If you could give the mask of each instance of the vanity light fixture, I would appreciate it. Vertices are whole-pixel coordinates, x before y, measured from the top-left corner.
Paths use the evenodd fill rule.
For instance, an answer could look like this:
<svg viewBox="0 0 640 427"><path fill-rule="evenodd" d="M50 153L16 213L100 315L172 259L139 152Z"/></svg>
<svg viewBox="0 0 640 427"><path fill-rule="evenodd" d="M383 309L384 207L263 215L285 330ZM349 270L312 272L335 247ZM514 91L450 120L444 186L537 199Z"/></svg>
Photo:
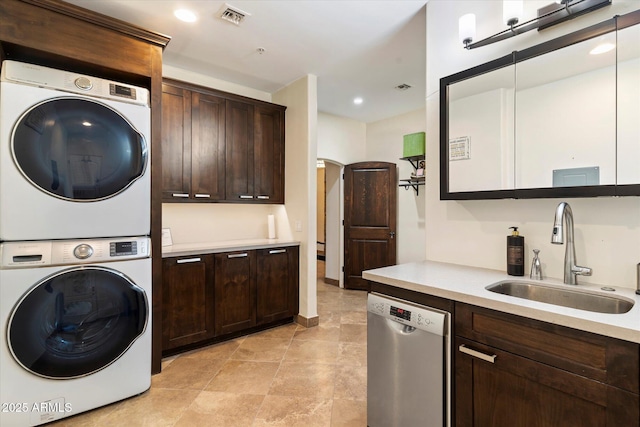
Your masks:
<svg viewBox="0 0 640 427"><path fill-rule="evenodd" d="M613 0L558 0L537 10L537 17L521 23L523 7L523 0L503 0L503 20L509 28L477 42L473 42L476 27L474 14L466 14L459 18L459 37L465 49L472 49L497 42L534 29L541 30L598 9L611 4Z"/></svg>

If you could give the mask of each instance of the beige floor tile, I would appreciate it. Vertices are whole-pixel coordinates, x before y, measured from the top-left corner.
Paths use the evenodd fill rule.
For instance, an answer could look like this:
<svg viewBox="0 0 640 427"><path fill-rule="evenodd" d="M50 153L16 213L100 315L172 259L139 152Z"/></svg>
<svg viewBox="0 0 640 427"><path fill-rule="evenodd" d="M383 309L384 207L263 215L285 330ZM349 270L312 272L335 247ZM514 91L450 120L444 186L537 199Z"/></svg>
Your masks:
<svg viewBox="0 0 640 427"><path fill-rule="evenodd" d="M367 393L367 367L345 366L338 366L336 370L335 386L333 398L338 399L342 399L366 401Z"/></svg>
<svg viewBox="0 0 640 427"><path fill-rule="evenodd" d="M208 426L217 426L250 427L265 397L264 395L237 394L233 393L215 392L210 392L204 391L198 395L191 405L182 415L176 424L177 427Z"/></svg>
<svg viewBox="0 0 640 427"><path fill-rule="evenodd" d="M303 397L285 396L276 396L270 395L266 397L252 427L329 427L331 418L332 401L329 399L323 399Z"/></svg>
<svg viewBox="0 0 640 427"><path fill-rule="evenodd" d="M346 342L340 342L338 348L338 355L336 363L341 366L367 366L367 347L365 344Z"/></svg>
<svg viewBox="0 0 640 427"><path fill-rule="evenodd" d="M264 395L268 392L275 375L279 367L279 363L275 362L262 362L246 361L228 360L216 376L211 381L205 390L247 394Z"/></svg>
<svg viewBox="0 0 640 427"><path fill-rule="evenodd" d="M340 320L341 324L365 324L366 326L367 320L367 311L343 311Z"/></svg>
<svg viewBox="0 0 640 427"><path fill-rule="evenodd" d="M335 364L338 353L338 342L320 341L309 341L298 339L292 341L283 359L288 362L311 363Z"/></svg>
<svg viewBox="0 0 640 427"><path fill-rule="evenodd" d="M340 333L339 342L348 342L366 344L367 336L367 326L358 324L341 324L340 329Z"/></svg>
<svg viewBox="0 0 640 427"><path fill-rule="evenodd" d="M152 387L156 388L179 389L203 390L221 368L225 361L218 359L202 359L187 357L182 357L177 359L159 374L152 376Z"/></svg>
<svg viewBox="0 0 640 427"><path fill-rule="evenodd" d="M231 356L231 359L238 360L245 360L264 361L277 362L281 361L288 348L291 341L290 339L281 339L263 338L260 336L251 336L246 339Z"/></svg>
<svg viewBox="0 0 640 427"><path fill-rule="evenodd" d="M338 399L334 399L333 402L331 422L331 427L367 427L367 405L366 401L359 401Z"/></svg>
<svg viewBox="0 0 640 427"><path fill-rule="evenodd" d="M314 327L297 330L292 341L301 340L324 341L334 342L338 342L340 338L340 327L336 325L327 325L321 324Z"/></svg>
<svg viewBox="0 0 640 427"><path fill-rule="evenodd" d="M242 337L234 340L227 341L209 346L186 353L184 353L179 357L187 357L195 359L228 359L237 349L246 338Z"/></svg>
<svg viewBox="0 0 640 427"><path fill-rule="evenodd" d="M341 311L326 311L319 315L319 326L329 327L327 326L339 327L341 323L341 319L342 313Z"/></svg>
<svg viewBox="0 0 640 427"><path fill-rule="evenodd" d="M251 336L258 336L262 338L283 339L292 339L296 331L300 326L295 323L291 323L286 325L280 326L256 333Z"/></svg>
<svg viewBox="0 0 640 427"><path fill-rule="evenodd" d="M199 391L187 390L156 389L152 388L150 391L142 395L123 402L113 411L101 419L101 425L106 426L131 426L168 427L173 426L198 395Z"/></svg>
<svg viewBox="0 0 640 427"><path fill-rule="evenodd" d="M268 393L270 395L279 395L330 398L333 394L335 378L335 366L326 364L293 363L283 362L274 379Z"/></svg>

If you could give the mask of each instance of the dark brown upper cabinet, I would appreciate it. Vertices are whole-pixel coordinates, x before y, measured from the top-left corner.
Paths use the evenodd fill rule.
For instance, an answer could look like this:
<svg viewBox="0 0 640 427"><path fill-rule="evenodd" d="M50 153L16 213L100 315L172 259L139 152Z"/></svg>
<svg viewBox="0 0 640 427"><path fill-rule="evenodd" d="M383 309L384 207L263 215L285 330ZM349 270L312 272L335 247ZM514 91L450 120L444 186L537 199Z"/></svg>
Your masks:
<svg viewBox="0 0 640 427"><path fill-rule="evenodd" d="M163 202L204 202L265 203L284 204L284 117L285 107L176 81L166 79L163 88Z"/></svg>
<svg viewBox="0 0 640 427"><path fill-rule="evenodd" d="M636 166L640 153L640 130L637 126L637 119L640 115L640 102L628 94L637 93L640 86L640 51L636 48L640 34L640 10L600 23L441 79L440 84L440 199L445 200L619 196L640 196L640 169ZM605 43L614 48L595 55L593 49Z"/></svg>

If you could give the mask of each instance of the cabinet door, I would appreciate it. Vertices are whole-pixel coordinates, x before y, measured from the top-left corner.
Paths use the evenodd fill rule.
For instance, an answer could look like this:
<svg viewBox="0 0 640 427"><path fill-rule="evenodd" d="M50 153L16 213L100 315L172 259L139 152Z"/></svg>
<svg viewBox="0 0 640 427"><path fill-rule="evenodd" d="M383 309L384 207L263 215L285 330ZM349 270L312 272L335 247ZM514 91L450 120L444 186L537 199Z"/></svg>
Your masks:
<svg viewBox="0 0 640 427"><path fill-rule="evenodd" d="M262 324L287 318L297 314L298 304L298 247L293 247L283 248L262 249L257 251L257 276L256 280L257 292L257 323Z"/></svg>
<svg viewBox="0 0 640 427"><path fill-rule="evenodd" d="M246 103L227 100L226 105L226 145L225 149L226 155L226 201L250 201L254 199L254 170L253 166L254 158L253 132L254 122L254 106Z"/></svg>
<svg viewBox="0 0 640 427"><path fill-rule="evenodd" d="M264 203L284 203L284 108L277 106L256 105L254 118L254 194L257 200Z"/></svg>
<svg viewBox="0 0 640 427"><path fill-rule="evenodd" d="M225 100L219 97L193 92L192 97L192 131L191 168L191 180L192 196L197 200L224 200L225 194Z"/></svg>
<svg viewBox="0 0 640 427"><path fill-rule="evenodd" d="M163 351L214 337L214 292L213 255L199 256L163 259L162 311L163 315L162 323Z"/></svg>
<svg viewBox="0 0 640 427"><path fill-rule="evenodd" d="M223 253L215 255L216 266L215 271L215 323L216 335L221 335L237 331L254 326L256 322L255 303L255 251L245 251L243 252Z"/></svg>
<svg viewBox="0 0 640 427"><path fill-rule="evenodd" d="M544 427L571 427L638 426L639 418L638 402L639 396L633 393L520 356L468 340L457 337L455 351L456 425L462 427L478 426L507 427L529 426ZM493 362L481 359L487 355ZM470 355L464 352L480 352Z"/></svg>
<svg viewBox="0 0 640 427"><path fill-rule="evenodd" d="M165 201L175 201L189 198L191 178L191 91L170 85L163 84L162 101L162 196Z"/></svg>

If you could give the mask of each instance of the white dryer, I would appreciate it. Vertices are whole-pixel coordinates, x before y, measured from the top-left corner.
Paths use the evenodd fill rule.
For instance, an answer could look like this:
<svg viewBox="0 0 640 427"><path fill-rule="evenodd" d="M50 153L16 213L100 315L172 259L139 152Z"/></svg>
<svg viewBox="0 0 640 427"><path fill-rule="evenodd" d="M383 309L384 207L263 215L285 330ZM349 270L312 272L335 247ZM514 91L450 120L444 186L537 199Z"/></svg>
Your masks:
<svg viewBox="0 0 640 427"><path fill-rule="evenodd" d="M146 237L131 238L26 242L5 242L0 245L0 330L2 334L0 345L0 394L1 400L0 423L3 427L37 425L73 415L139 394L149 389L151 380L151 275L150 240Z"/></svg>
<svg viewBox="0 0 640 427"><path fill-rule="evenodd" d="M150 235L150 108L146 89L65 71L12 61L3 61L0 82L0 241L13 241Z"/></svg>

